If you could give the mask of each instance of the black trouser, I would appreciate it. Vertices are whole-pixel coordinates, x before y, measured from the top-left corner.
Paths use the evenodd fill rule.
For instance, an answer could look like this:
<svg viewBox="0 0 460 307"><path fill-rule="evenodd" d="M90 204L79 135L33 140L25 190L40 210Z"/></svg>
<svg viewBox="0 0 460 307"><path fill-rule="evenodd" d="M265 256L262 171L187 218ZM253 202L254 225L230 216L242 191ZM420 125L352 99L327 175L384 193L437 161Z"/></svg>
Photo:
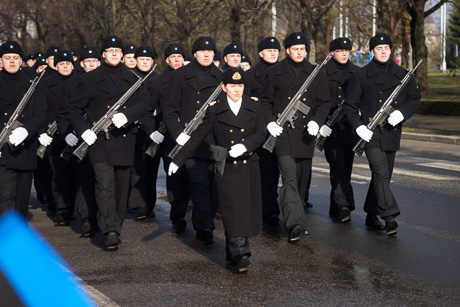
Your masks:
<svg viewBox="0 0 460 307"><path fill-rule="evenodd" d="M195 230L198 232L205 230L212 230L215 228L213 220L217 209L217 202L212 195L216 189L212 189L213 183L213 168L214 166L213 161L204 159L193 158L186 161L185 165L190 183L190 191L193 205L192 214L192 222ZM211 202L211 196L213 200Z"/></svg>
<svg viewBox="0 0 460 307"><path fill-rule="evenodd" d="M156 186L147 186L147 177L151 174L146 170L152 170L147 165L147 157L142 149L136 148L135 152L134 163L130 170L130 190L128 202L128 208L131 210L136 208L142 205L146 205L149 211L153 211L155 204L155 200L151 200L149 201L147 196L149 192L149 190L154 189L156 194Z"/></svg>
<svg viewBox="0 0 460 307"><path fill-rule="evenodd" d="M329 215L332 216L339 216L339 208L346 207L352 212L355 208L354 195L351 183L351 179L354 157L354 153L352 149L354 145L350 144L344 145L332 142L326 142L324 149L326 159L330 167L330 173L329 171L331 185Z"/></svg>
<svg viewBox="0 0 460 307"><path fill-rule="evenodd" d="M46 157L42 159L37 156L37 168L33 171L34 183L35 188L38 193L42 192L45 195L47 203L49 204L51 203L54 207L54 199L52 187L52 174L51 167L49 161Z"/></svg>
<svg viewBox="0 0 460 307"><path fill-rule="evenodd" d="M264 149L260 148L257 152L259 159L260 174L261 180L262 204L262 214L264 221L268 218L274 215L278 216L280 212L279 205L277 200L278 196L278 192L279 172L277 159L275 155Z"/></svg>
<svg viewBox="0 0 460 307"><path fill-rule="evenodd" d="M125 213L129 190L130 172L130 166L112 166L105 163L94 163L93 166L95 178L96 186L97 216L98 224L103 234L114 231L120 234Z"/></svg>
<svg viewBox="0 0 460 307"><path fill-rule="evenodd" d="M97 211L95 195L95 184L94 171L92 166L89 162L89 158L87 155L81 162L78 158L74 157L71 158L71 163L74 171L76 184L76 195L75 201L76 211L78 216L82 222L89 221L91 224L96 223L96 213Z"/></svg>
<svg viewBox="0 0 460 307"><path fill-rule="evenodd" d="M305 229L306 229L306 221L303 206L303 201L300 197L298 187L296 169L296 160L290 156L286 155L278 156L278 163L280 172L282 179L282 185L280 191L280 203L283 214L286 229L288 230L295 225L299 225Z"/></svg>
<svg viewBox="0 0 460 307"><path fill-rule="evenodd" d="M372 176L364 206L364 211L371 215L380 215L383 219L387 219L395 217L400 214L399 207L393 194L390 188L390 182L394 166L395 157L396 151L386 152L379 147L365 148L367 160L368 159L371 172L372 172Z"/></svg>
<svg viewBox="0 0 460 307"><path fill-rule="evenodd" d="M8 210L12 209L16 209L22 216L27 217L29 203L32 183L33 172L31 171L6 169L6 166L0 166L0 215L1 215Z"/></svg>
<svg viewBox="0 0 460 307"><path fill-rule="evenodd" d="M251 255L250 247L248 237L239 236L237 237L226 237L226 260L229 261L235 261L240 257L244 255L250 257Z"/></svg>
<svg viewBox="0 0 460 307"><path fill-rule="evenodd" d="M75 206L75 178L72 166L70 162L62 158L58 155L46 155L44 159L48 158L51 167L52 175L52 183L53 195L56 205L56 211L60 211L63 212L70 218L73 214Z"/></svg>
<svg viewBox="0 0 460 307"><path fill-rule="evenodd" d="M296 168L296 175L300 199L305 201L305 202L309 200L309 191L311 183L312 167L312 158L295 158Z"/></svg>

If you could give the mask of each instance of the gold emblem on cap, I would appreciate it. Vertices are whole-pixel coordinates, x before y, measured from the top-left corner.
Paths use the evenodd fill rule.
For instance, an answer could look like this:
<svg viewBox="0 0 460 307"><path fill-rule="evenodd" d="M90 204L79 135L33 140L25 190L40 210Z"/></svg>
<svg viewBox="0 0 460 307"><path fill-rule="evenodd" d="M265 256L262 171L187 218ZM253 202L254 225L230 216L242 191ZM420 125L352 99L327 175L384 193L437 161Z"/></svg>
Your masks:
<svg viewBox="0 0 460 307"><path fill-rule="evenodd" d="M241 76L239 72L235 72L232 77L233 80L240 80L241 78Z"/></svg>

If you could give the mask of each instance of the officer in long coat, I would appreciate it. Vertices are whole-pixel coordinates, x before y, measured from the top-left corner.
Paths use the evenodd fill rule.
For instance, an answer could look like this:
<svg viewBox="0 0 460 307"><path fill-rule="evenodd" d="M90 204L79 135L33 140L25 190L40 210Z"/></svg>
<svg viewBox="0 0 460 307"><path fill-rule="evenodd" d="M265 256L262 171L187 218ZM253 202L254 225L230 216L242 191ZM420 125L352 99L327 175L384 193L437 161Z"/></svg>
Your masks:
<svg viewBox="0 0 460 307"><path fill-rule="evenodd" d="M351 183L351 178L354 156L352 149L358 139L348 122L343 118L341 121L332 127L325 125L321 127L319 132L323 137L327 137L324 149L326 159L330 167L330 178L331 186L329 215L337 219L341 222L346 222L350 221L350 212L354 210L355 206L353 190ZM329 117L333 114L343 101L352 72L356 71L359 67L353 64L349 59L350 52L353 46L351 40L347 38L341 37L331 41L329 47L332 57L323 68L326 72L332 102Z"/></svg>
<svg viewBox="0 0 460 307"><path fill-rule="evenodd" d="M151 97L150 104L150 109L156 111L155 122L152 126L149 121L144 122L144 127L149 133L152 132L151 137L156 144L159 144L155 158L146 155L147 176L146 180L149 187L147 190L147 199L155 205L156 199L156 182L161 158L165 172L167 172L171 159L167 156L176 143L166 131L159 131L160 127L163 122L163 107L169 95L168 88L170 77L173 72L183 66L185 54L185 49L181 44L175 43L171 43L164 49L164 56L165 60L168 65L164 71L159 75L147 81L146 86ZM166 185L168 201L171 205L170 214L170 219L175 230L179 234L184 232L187 224L185 218L189 197L187 173L185 167L181 167L173 176L167 176L166 181Z"/></svg>
<svg viewBox="0 0 460 307"><path fill-rule="evenodd" d="M324 71L320 71L309 87L307 91L301 98L301 102L311 108L307 115L300 112L289 122L282 127L275 123L279 113L280 115L314 69L313 65L306 60L309 42L304 33L296 32L287 36L284 43L288 56L276 65L268 69L267 76L262 96L260 100L264 108L268 132L278 139L274 149L283 183L280 192L280 203L289 237L288 242L297 242L307 226L301 197L304 196L309 186L313 156L315 147L315 138L320 126L324 123L330 107L330 96L327 84L327 78Z"/></svg>
<svg viewBox="0 0 460 307"><path fill-rule="evenodd" d="M216 145L228 150L228 156L225 160L224 172L215 175L215 179L219 202L219 207L225 229L226 241L226 260L240 273L246 272L251 254L248 238L256 235L260 232L262 224L261 210L260 175L258 162L259 158L255 150L264 142L266 130L262 107L259 103L253 100L248 96L243 96L245 79L244 72L241 68L228 68L223 75L223 89L225 93L222 93L216 103L208 109L208 113L204 121L194 133L182 152L172 160L178 165L182 165L186 160L184 156L190 156L193 150L211 131Z"/></svg>
<svg viewBox="0 0 460 307"><path fill-rule="evenodd" d="M257 151L260 158L259 162L261 175L262 201L262 211L264 224L269 231L274 230L279 226L279 215L280 213L278 201L278 194L279 172L277 160L275 155L266 150L261 147ZM273 37L268 37L259 42L258 47L258 52L260 59L259 63L246 72L246 82L244 90L245 95L259 99L262 95L267 73L267 69L278 63L278 59L281 46L277 38Z"/></svg>
<svg viewBox="0 0 460 307"><path fill-rule="evenodd" d="M15 128L7 138L5 145L1 148L0 157L0 215L10 209L17 209L25 218L27 215L32 183L32 172L37 166L37 135L38 130L45 120L46 114L46 99L40 83L19 116L18 120L23 126ZM22 48L16 41L6 41L0 48L0 53L3 69L0 73L0 111L3 128L17 108L24 95L30 87L30 78L20 70L23 54ZM15 146L13 151L8 142Z"/></svg>
<svg viewBox="0 0 460 307"><path fill-rule="evenodd" d="M222 73L213 63L213 56L216 49L214 39L204 36L197 39L193 44L192 51L195 57L190 64L173 72L170 79L168 89L168 98L163 108L163 118L171 136L179 145L183 145L190 139L183 131L185 124L189 122L221 82ZM213 191L212 184L212 178L213 164L209 147L213 139L207 138L202 141L193 154L185 163L190 182L190 191L193 203L192 220L197 239L201 240L206 245L213 245L213 220L217 207L217 200L211 200Z"/></svg>
<svg viewBox="0 0 460 307"><path fill-rule="evenodd" d="M79 83L74 94L70 100L68 109L70 121L78 136L89 145L89 157L94 170L96 183L96 197L98 209L98 221L99 227L105 236L105 245L110 250L117 250L120 243L119 237L125 212L129 188L130 168L134 161L135 131L134 122L140 119L146 114L149 95L143 85L129 98L112 118L115 128L109 131L111 135L110 139L105 139L105 133L96 134L91 130L92 124L104 116L107 112L132 86L139 79L121 63L124 48L122 40L113 34L104 39L101 45L102 56L104 60L103 64L98 68L81 76Z"/></svg>
<svg viewBox="0 0 460 307"><path fill-rule="evenodd" d="M385 34L379 33L370 40L369 48L374 57L370 63L353 73L345 99L345 114L349 122L360 138L368 142L364 148L372 174L372 176L364 206L364 210L367 214L366 221L366 226L380 231L383 227L390 236L396 234L398 225L395 219L400 213L398 204L390 188L390 182L394 165L395 155L400 148L400 142L402 131L402 123L410 118L417 110L419 106L421 95L416 85L415 77L411 77L409 82L397 97L392 105L394 110L389 116L386 122L373 131L369 130L366 126L405 76L407 71L396 64L390 57L393 44L390 37ZM378 216L385 220L385 227L381 226Z"/></svg>

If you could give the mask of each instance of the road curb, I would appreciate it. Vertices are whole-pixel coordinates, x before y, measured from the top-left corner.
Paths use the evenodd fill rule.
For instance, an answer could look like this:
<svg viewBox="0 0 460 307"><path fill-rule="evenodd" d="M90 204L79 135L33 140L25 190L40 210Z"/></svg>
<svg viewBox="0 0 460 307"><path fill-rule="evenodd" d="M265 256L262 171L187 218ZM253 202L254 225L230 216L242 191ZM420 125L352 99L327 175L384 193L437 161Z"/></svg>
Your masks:
<svg viewBox="0 0 460 307"><path fill-rule="evenodd" d="M402 138L405 139L423 141L433 142L440 143L456 145L460 145L460 136L449 136L445 135L429 134L420 133L406 132L402 132Z"/></svg>

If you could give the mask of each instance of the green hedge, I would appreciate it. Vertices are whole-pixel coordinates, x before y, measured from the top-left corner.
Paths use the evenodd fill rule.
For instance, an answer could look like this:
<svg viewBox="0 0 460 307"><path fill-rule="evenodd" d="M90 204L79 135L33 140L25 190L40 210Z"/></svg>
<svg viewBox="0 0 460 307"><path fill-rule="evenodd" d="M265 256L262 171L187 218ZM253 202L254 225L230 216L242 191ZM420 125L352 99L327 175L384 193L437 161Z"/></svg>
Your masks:
<svg viewBox="0 0 460 307"><path fill-rule="evenodd" d="M460 101L453 101L431 100L425 100L421 99L421 104L416 114L431 115L454 116L460 116Z"/></svg>

